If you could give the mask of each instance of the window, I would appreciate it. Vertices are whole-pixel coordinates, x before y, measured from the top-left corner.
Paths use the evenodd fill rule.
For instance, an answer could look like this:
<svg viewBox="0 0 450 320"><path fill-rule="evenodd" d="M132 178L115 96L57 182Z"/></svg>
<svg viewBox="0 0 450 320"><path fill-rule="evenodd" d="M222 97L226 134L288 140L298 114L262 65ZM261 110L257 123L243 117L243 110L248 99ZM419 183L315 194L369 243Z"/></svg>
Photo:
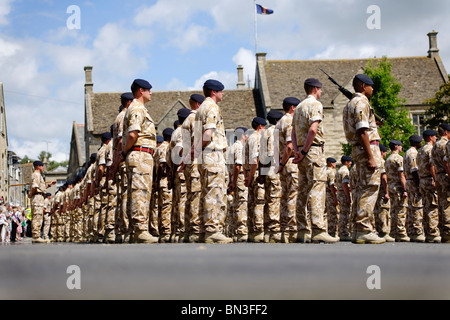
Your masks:
<svg viewBox="0 0 450 320"><path fill-rule="evenodd" d="M421 114L413 114L413 123L416 129L416 133L421 136L422 136L424 131L427 129L424 125L425 117L425 115Z"/></svg>

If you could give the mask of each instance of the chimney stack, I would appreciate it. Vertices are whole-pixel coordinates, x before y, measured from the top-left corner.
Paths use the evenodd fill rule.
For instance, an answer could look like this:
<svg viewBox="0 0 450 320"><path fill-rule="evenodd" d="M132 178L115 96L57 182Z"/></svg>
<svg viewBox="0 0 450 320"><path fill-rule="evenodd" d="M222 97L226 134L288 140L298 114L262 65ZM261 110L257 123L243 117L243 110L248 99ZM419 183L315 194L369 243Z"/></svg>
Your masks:
<svg viewBox="0 0 450 320"><path fill-rule="evenodd" d="M93 87L94 85L92 81L92 71L93 67L91 66L85 66L84 70L85 72L85 93L88 94L92 94L93 92Z"/></svg>
<svg viewBox="0 0 450 320"><path fill-rule="evenodd" d="M238 78L237 89L240 90L245 89L244 73L243 71L244 69L242 65L239 65L237 69L238 71Z"/></svg>
<svg viewBox="0 0 450 320"><path fill-rule="evenodd" d="M430 48L428 52L428 57L432 59L436 58L439 54L439 50L437 44L437 34L439 33L433 30L432 32L428 33Z"/></svg>

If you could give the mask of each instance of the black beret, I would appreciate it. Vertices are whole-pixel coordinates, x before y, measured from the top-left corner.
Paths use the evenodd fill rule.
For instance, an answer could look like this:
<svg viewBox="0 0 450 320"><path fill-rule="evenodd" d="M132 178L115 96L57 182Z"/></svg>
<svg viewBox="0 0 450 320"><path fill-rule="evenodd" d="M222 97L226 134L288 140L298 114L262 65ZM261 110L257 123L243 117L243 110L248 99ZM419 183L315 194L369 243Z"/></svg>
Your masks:
<svg viewBox="0 0 450 320"><path fill-rule="evenodd" d="M271 110L268 114L268 119L270 118L276 120L280 120L284 115L283 113L277 110Z"/></svg>
<svg viewBox="0 0 450 320"><path fill-rule="evenodd" d="M163 131L163 136L168 137L172 136L172 135L174 131L174 129L170 128L168 128Z"/></svg>
<svg viewBox="0 0 450 320"><path fill-rule="evenodd" d="M366 84L366 85L373 86L374 84L373 80L368 76L364 74L359 74L355 76L355 78L362 82Z"/></svg>
<svg viewBox="0 0 450 320"><path fill-rule="evenodd" d="M152 85L147 81L142 79L136 79L135 81L134 79L133 85L137 85L139 87L143 89L152 89Z"/></svg>
<svg viewBox="0 0 450 320"><path fill-rule="evenodd" d="M180 121L178 120L176 120L173 125L175 130L176 129L180 126Z"/></svg>
<svg viewBox="0 0 450 320"><path fill-rule="evenodd" d="M410 143L421 143L423 140L424 139L420 136L416 135L412 135L409 139Z"/></svg>
<svg viewBox="0 0 450 320"><path fill-rule="evenodd" d="M44 166L44 165L42 161L36 161L33 163L34 167L39 166Z"/></svg>
<svg viewBox="0 0 450 320"><path fill-rule="evenodd" d="M402 146L402 142L401 142L397 140L391 140L390 143L390 145L395 145Z"/></svg>
<svg viewBox="0 0 450 320"><path fill-rule="evenodd" d="M92 160L96 160L97 156L97 153L93 153L92 155L91 153L90 159Z"/></svg>
<svg viewBox="0 0 450 320"><path fill-rule="evenodd" d="M46 197L51 197L53 195L50 193L46 193Z"/></svg>
<svg viewBox="0 0 450 320"><path fill-rule="evenodd" d="M103 132L101 139L103 140L101 141L111 140L112 138L112 136L110 132L106 132L104 134Z"/></svg>
<svg viewBox="0 0 450 320"><path fill-rule="evenodd" d="M164 142L164 138L161 136L157 136L157 143L163 143Z"/></svg>
<svg viewBox="0 0 450 320"><path fill-rule="evenodd" d="M283 104L298 106L301 102L298 98L292 97L288 97L284 99Z"/></svg>
<svg viewBox="0 0 450 320"><path fill-rule="evenodd" d="M423 137L427 137L436 136L437 134L437 132L433 130L427 130L423 132Z"/></svg>
<svg viewBox="0 0 450 320"><path fill-rule="evenodd" d="M243 127L239 127L237 128L236 128L235 132L241 131L242 133L246 133L248 130L248 128Z"/></svg>
<svg viewBox="0 0 450 320"><path fill-rule="evenodd" d="M318 79L310 78L305 81L305 85L311 86L313 87L322 88L323 85L322 84Z"/></svg>
<svg viewBox="0 0 450 320"><path fill-rule="evenodd" d="M327 162L331 163L335 163L338 161L334 158L330 157L331 158L327 158Z"/></svg>
<svg viewBox="0 0 450 320"><path fill-rule="evenodd" d="M379 145L380 151L385 152L387 152L387 150L386 146L385 146L382 144Z"/></svg>
<svg viewBox="0 0 450 320"><path fill-rule="evenodd" d="M129 92L122 94L121 97L122 100L134 100L134 97L132 93L130 92Z"/></svg>
<svg viewBox="0 0 450 320"><path fill-rule="evenodd" d="M191 94L190 100L192 100L201 104L202 103L204 102L205 98L203 95L197 94L193 94L192 96Z"/></svg>
<svg viewBox="0 0 450 320"><path fill-rule="evenodd" d="M260 117L257 117L253 119L253 123L257 123L255 124L260 125L266 126L267 124L266 120Z"/></svg>
<svg viewBox="0 0 450 320"><path fill-rule="evenodd" d="M178 111L177 116L182 118L186 118L190 115L191 111L192 110L185 108L183 108Z"/></svg>
<svg viewBox="0 0 450 320"><path fill-rule="evenodd" d="M351 157L349 156L344 156L341 158L341 162L343 163L349 161L353 161Z"/></svg>
<svg viewBox="0 0 450 320"><path fill-rule="evenodd" d="M443 124L441 124L440 127L447 131L450 131L450 125L445 123Z"/></svg>
<svg viewBox="0 0 450 320"><path fill-rule="evenodd" d="M218 91L223 91L225 87L224 86L222 83L216 80L207 80L203 86L211 90Z"/></svg>

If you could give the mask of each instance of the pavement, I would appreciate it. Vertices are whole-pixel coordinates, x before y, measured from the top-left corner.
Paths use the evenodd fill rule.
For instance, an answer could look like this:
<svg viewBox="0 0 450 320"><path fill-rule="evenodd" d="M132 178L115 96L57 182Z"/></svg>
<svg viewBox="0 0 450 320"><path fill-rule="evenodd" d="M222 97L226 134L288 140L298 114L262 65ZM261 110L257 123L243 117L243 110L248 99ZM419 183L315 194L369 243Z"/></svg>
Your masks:
<svg viewBox="0 0 450 320"><path fill-rule="evenodd" d="M450 299L450 278L447 273L450 266L450 246L443 244L391 243L379 245L355 245L350 243L324 244L238 244L221 245L187 244L125 245L32 244L28 238L21 243L0 247L0 300L30 299L37 300L246 300L444 300Z"/></svg>

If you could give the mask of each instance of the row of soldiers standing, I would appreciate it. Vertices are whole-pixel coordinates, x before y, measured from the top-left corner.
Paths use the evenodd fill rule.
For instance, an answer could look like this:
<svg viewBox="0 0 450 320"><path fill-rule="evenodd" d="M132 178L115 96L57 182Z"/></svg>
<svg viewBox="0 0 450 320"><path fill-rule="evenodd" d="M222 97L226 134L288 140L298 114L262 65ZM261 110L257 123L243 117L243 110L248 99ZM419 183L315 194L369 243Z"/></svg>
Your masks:
<svg viewBox="0 0 450 320"><path fill-rule="evenodd" d="M103 134L102 145L97 154L91 156L86 172L67 184L53 199L51 236L54 241L95 242L117 243L128 242L144 243L189 242L223 243L238 242L322 242L331 243L351 240L356 243L380 243L391 241L415 241L441 242L441 238L436 233L434 206L437 198L426 194L425 182L430 177L416 161L410 177L402 165L394 169L392 157L398 154L398 142L391 142L392 154L384 167L373 112L366 94L374 84L368 76L358 75L353 83L357 93L344 112L344 128L347 138L354 146L355 166L350 170L353 158L344 157L334 185L332 177L336 159L324 159L323 108L319 101L322 85L317 79L308 79L305 83L306 99L302 102L296 98L286 98L283 103L284 114L273 110L268 114L269 128L265 119L254 118L251 130L236 128L236 142L227 150L223 120L217 103L223 98L223 84L214 80L208 80L204 87L205 96L191 95L190 109L179 110L176 128L163 130L163 137L157 137L153 122L143 104L151 100L151 85L145 80L134 80L131 93L122 95L122 107L110 133ZM448 240L444 211L448 211L448 173L439 169L433 181L447 183L447 188L441 188L440 200L442 240ZM363 140L354 136L369 134L367 142L372 153L371 158L367 156ZM420 192L410 196L410 188L420 186ZM420 211L421 205L417 199L422 194L426 206ZM200 128L201 139L195 139L195 126ZM448 138L448 130L441 135L443 141ZM423 216L426 223L420 228ZM375 166L371 163L377 154ZM390 200L392 209L386 209ZM410 209L406 215L408 200ZM227 158L229 167L224 166Z"/></svg>

